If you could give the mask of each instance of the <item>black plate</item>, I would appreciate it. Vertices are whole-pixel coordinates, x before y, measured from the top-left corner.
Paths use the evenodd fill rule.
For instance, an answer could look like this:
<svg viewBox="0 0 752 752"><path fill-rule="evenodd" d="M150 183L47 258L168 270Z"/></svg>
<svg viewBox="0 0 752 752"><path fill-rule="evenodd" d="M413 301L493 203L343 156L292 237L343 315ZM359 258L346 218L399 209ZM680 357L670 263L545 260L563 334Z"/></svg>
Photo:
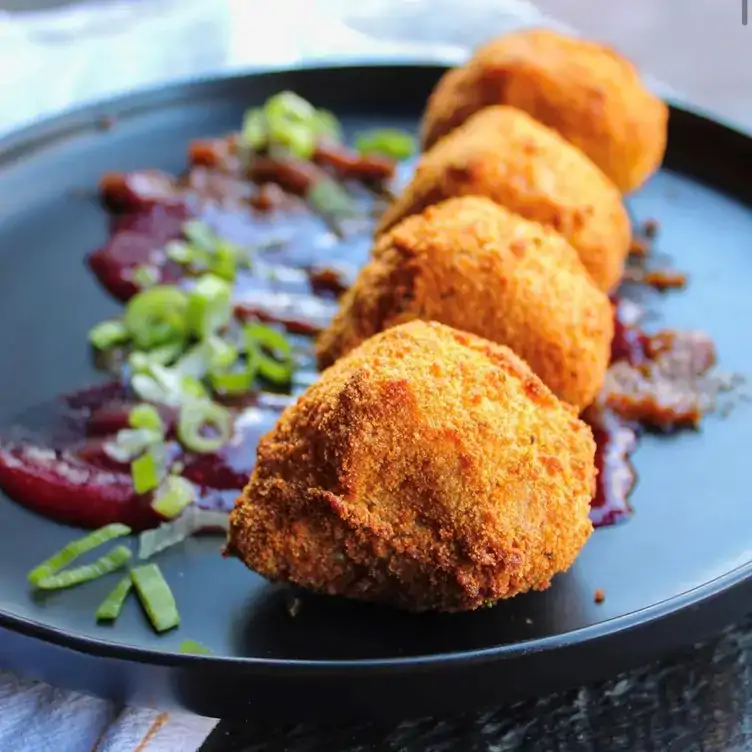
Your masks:
<svg viewBox="0 0 752 752"><path fill-rule="evenodd" d="M481 612L451 616L413 616L336 600L305 597L298 617L290 618L285 607L288 591L270 586L235 562L219 558L217 539L195 540L160 560L182 606L183 624L177 632L157 638L132 601L114 629L95 626L91 613L113 582L108 579L36 602L28 592L23 574L77 531L44 520L0 496L0 664L52 683L137 702L181 706L206 715L381 716L442 712L512 699L590 680L697 640L747 610L752 594L752 510L746 482L752 431L748 406L742 403L725 419L710 417L699 432L645 438L634 460L640 479L632 499L636 513L629 523L596 531L574 568L544 593L523 596ZM443 70L437 66L380 65L292 70L188 84L136 95L69 114L0 142L0 348L4 361L0 381L0 422L22 409L94 380L84 341L90 325L119 310L82 266L83 255L105 239L106 214L80 191L92 192L102 171L152 166L181 171L189 139L236 128L244 109L283 89L291 89L342 116L349 127L389 124L414 128L427 95ZM667 168L629 201L635 218L658 217L662 226L659 245L692 280L688 292L652 298L650 304L668 326L707 329L715 339L725 368L752 372L752 254L752 190L746 166L752 165L752 142L742 134L690 112L673 109ZM173 652L185 636L205 642L217 657L182 656ZM102 115L116 115L115 128L100 128ZM605 604L594 604L595 589L605 589Z"/></svg>

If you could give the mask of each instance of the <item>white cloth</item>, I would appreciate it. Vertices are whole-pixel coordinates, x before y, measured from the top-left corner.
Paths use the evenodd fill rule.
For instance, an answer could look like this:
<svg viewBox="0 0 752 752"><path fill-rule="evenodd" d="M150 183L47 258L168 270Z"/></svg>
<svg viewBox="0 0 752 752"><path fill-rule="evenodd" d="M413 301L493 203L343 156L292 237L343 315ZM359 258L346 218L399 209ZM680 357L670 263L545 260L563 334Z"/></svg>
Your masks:
<svg viewBox="0 0 752 752"><path fill-rule="evenodd" d="M525 0L343 0L112 0L41 13L0 14L0 133L82 103L145 86L222 71L291 64L306 60L347 56L363 60L407 55L414 59L460 62L470 48L490 37L516 27L554 23ZM197 750L217 720L153 710L118 707L106 701L57 689L0 672L0 750L19 752L172 752Z"/></svg>

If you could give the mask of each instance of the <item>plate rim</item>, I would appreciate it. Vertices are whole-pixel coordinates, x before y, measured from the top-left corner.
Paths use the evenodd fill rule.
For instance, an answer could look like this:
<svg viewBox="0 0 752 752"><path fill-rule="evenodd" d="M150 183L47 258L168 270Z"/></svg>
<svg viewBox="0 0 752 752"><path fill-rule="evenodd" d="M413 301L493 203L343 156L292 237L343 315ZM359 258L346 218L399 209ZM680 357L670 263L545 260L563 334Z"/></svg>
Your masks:
<svg viewBox="0 0 752 752"><path fill-rule="evenodd" d="M651 625L744 585L752 576L751 559L737 567L699 585L634 611L564 633L479 649L411 656L368 659L333 659L321 660L184 654L169 650L158 650L70 632L29 617L11 613L0 607L0 628L86 655L168 667L207 665L278 672L286 669L293 672L305 669L328 675L358 671L370 673L397 673L437 666L461 666L515 658L522 655L573 647ZM427 56L423 51L415 55L371 56L320 58L288 65L256 66L238 71L181 78L167 83L139 88L71 107L51 116L47 116L0 135L0 173L21 159L60 141L100 127L102 117L120 117L183 99L187 93L228 84L238 84L264 76L307 71L321 72L357 68L424 68L439 71L449 69L456 61ZM670 109L730 132L734 136L752 140L752 129L683 101L667 100Z"/></svg>

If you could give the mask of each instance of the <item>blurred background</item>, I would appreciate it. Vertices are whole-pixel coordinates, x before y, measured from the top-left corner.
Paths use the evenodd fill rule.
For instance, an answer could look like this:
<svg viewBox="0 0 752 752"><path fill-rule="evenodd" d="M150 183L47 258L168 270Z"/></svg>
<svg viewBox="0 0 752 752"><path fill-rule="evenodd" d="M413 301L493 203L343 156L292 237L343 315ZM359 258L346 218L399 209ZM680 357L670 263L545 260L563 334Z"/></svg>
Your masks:
<svg viewBox="0 0 752 752"><path fill-rule="evenodd" d="M627 4L599 0L294 0L0 0L0 132L70 106L125 90L179 78L335 56L394 56L398 54L457 60L478 43L511 27L547 23L567 27L616 45L655 79L666 83L690 101L752 128L752 26L742 26L742 0L631 0Z"/></svg>

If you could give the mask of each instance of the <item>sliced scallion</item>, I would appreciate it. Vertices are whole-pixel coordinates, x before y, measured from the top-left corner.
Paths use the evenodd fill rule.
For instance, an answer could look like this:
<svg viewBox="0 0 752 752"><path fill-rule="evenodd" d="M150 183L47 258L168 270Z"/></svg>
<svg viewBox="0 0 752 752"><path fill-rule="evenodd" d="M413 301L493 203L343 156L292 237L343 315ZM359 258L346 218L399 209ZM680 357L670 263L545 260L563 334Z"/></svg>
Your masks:
<svg viewBox="0 0 752 752"><path fill-rule="evenodd" d="M417 143L415 137L408 132L397 129L387 128L365 132L357 135L355 141L355 147L361 154L380 154L396 160L403 160L409 158L416 150Z"/></svg>
<svg viewBox="0 0 752 752"><path fill-rule="evenodd" d="M100 578L123 567L130 561L132 554L128 547L119 545L93 563L55 573L41 579L35 583L37 588L44 590L53 590L64 589Z"/></svg>
<svg viewBox="0 0 752 752"><path fill-rule="evenodd" d="M151 405L146 404L142 404L136 406L130 410L128 418L130 426L135 429L149 429L160 433L164 433L164 425L160 415L156 408Z"/></svg>
<svg viewBox="0 0 752 752"><path fill-rule="evenodd" d="M160 279L160 275L159 271L156 267L149 265L143 265L135 268L132 273L131 278L134 283L142 290L152 287L158 283Z"/></svg>
<svg viewBox="0 0 752 752"><path fill-rule="evenodd" d="M315 129L318 136L332 142L340 142L342 139L342 129L338 120L334 114L327 110L321 109L316 110Z"/></svg>
<svg viewBox="0 0 752 752"><path fill-rule="evenodd" d="M162 431L149 428L133 428L131 429L123 429L118 432L114 441L106 442L103 447L106 454L116 461L123 463L131 462L148 448L160 443L163 438Z"/></svg>
<svg viewBox="0 0 752 752"><path fill-rule="evenodd" d="M335 220L340 221L359 216L360 212L352 196L340 185L332 179L326 178L316 181L306 195L308 201L318 213Z"/></svg>
<svg viewBox="0 0 752 752"><path fill-rule="evenodd" d="M266 117L263 109L257 108L249 110L245 114L241 130L241 144L254 151L260 151L267 145L267 134Z"/></svg>
<svg viewBox="0 0 752 752"><path fill-rule="evenodd" d="M294 362L291 345L283 333L270 327L259 324L250 324L244 328L249 360L256 357L258 373L273 384L286 384L291 380L294 368Z"/></svg>
<svg viewBox="0 0 752 752"><path fill-rule="evenodd" d="M210 375L212 387L218 394L233 395L243 394L251 390L253 383L253 374L247 370L241 371L213 372Z"/></svg>
<svg viewBox="0 0 752 752"><path fill-rule="evenodd" d="M199 278L189 294L187 312L188 329L196 336L203 339L208 337L226 325L231 317L231 286L224 280L210 273Z"/></svg>
<svg viewBox="0 0 752 752"><path fill-rule="evenodd" d="M159 453L152 447L142 455L133 460L131 464L131 475L134 489L137 494L143 494L153 490L159 486L163 472L163 467L160 461Z"/></svg>
<svg viewBox="0 0 752 752"><path fill-rule="evenodd" d="M156 631L161 633L179 625L180 617L174 597L158 566L154 564L147 564L136 568L131 571L131 577L142 605Z"/></svg>
<svg viewBox="0 0 752 752"><path fill-rule="evenodd" d="M204 222L200 220L189 220L184 223L182 227L183 234L192 245L202 250L209 252L213 252L218 242L218 238L211 228Z"/></svg>
<svg viewBox="0 0 752 752"><path fill-rule="evenodd" d="M128 575L121 579L119 583L115 586L98 607L95 615L96 621L115 621L121 613L124 604L133 586L131 577Z"/></svg>
<svg viewBox="0 0 752 752"><path fill-rule="evenodd" d="M167 241L165 248L165 253L168 258L174 262L181 265L190 265L194 260L196 256L196 250L188 243L178 240Z"/></svg>
<svg viewBox="0 0 752 752"><path fill-rule="evenodd" d="M208 400L203 400L187 403L181 406L178 422L177 432L180 442L189 450L196 453L211 453L216 451L230 440L232 433L232 415L226 408Z"/></svg>
<svg viewBox="0 0 752 752"><path fill-rule="evenodd" d="M196 500L196 490L192 483L182 477L170 475L166 478L151 506L162 518L172 519L181 514L185 508Z"/></svg>
<svg viewBox="0 0 752 752"><path fill-rule="evenodd" d="M184 396L189 399L206 399L209 395L208 391L202 382L196 378L191 376L184 376L181 380L181 391Z"/></svg>
<svg viewBox="0 0 752 752"><path fill-rule="evenodd" d="M131 534L131 527L118 523L112 523L71 542L33 569L28 575L28 580L32 585L36 585L42 580L51 576L70 564L80 556L114 539Z"/></svg>
<svg viewBox="0 0 752 752"><path fill-rule="evenodd" d="M161 285L142 291L131 299L125 308L124 323L137 347L148 350L155 347L180 340L186 335L186 315L188 307L188 299L184 293L174 286Z"/></svg>
<svg viewBox="0 0 752 752"><path fill-rule="evenodd" d="M217 246L211 258L209 265L211 272L225 281L232 282L236 279L238 264L238 253L234 246L228 243L222 241Z"/></svg>
<svg viewBox="0 0 752 752"><path fill-rule="evenodd" d="M198 655L213 655L212 651L201 643L191 639L184 639L178 648L178 653Z"/></svg>
<svg viewBox="0 0 752 752"><path fill-rule="evenodd" d="M238 349L234 344L216 336L212 336L204 342L207 352L209 367L214 370L223 370L231 368L237 360L239 354Z"/></svg>
<svg viewBox="0 0 752 752"><path fill-rule="evenodd" d="M104 350L126 342L130 339L130 335L124 323L120 321L113 320L102 322L94 326L89 333L89 342L96 348L100 350Z"/></svg>

